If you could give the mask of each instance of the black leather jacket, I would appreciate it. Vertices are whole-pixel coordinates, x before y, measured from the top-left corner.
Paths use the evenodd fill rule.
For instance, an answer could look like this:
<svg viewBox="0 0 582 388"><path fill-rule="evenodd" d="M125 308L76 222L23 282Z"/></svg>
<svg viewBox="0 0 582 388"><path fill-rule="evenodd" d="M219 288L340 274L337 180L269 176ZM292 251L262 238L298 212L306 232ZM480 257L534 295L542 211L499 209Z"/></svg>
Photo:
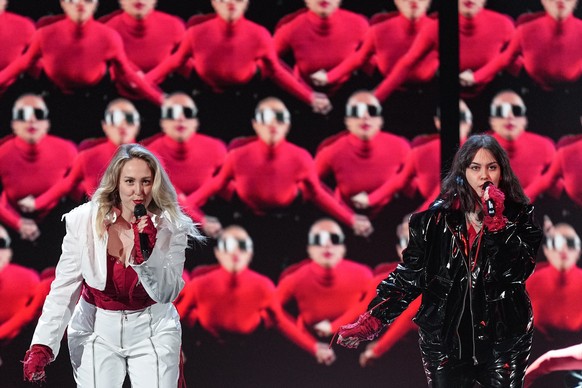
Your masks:
<svg viewBox="0 0 582 388"><path fill-rule="evenodd" d="M460 352L459 324L464 311L469 307L474 338L500 343L506 340L512 340L532 331L533 315L530 301L523 284L534 268L536 255L543 232L533 221L533 206L520 205L506 201L504 214L508 219L507 227L497 232L484 232L479 246L479 236L469 248L466 220L463 212L445 209L437 202L431 209L413 215L410 220L410 242L404 253L404 261L377 288L378 295L369 305L374 316L389 324L418 296L422 293L422 303L414 319L420 329L424 343L445 353Z"/></svg>

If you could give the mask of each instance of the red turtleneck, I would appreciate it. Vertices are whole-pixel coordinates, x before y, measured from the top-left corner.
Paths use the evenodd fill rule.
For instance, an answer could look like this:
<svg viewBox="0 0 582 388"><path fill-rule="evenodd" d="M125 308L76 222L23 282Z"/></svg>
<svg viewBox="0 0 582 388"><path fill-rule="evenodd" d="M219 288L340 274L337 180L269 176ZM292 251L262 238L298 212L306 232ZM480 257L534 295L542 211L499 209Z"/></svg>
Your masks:
<svg viewBox="0 0 582 388"><path fill-rule="evenodd" d="M515 141L509 141L501 137L495 133L491 133L492 135L506 151L510 160L511 166L524 190L528 190L529 185L534 184L549 167L556 153L555 145L550 138L526 131L521 134Z"/></svg>
<svg viewBox="0 0 582 388"><path fill-rule="evenodd" d="M34 270L15 264L10 263L0 270L0 299L1 303L0 310L0 326L9 320L29 303L33 298L36 292L36 288L40 281L39 274Z"/></svg>
<svg viewBox="0 0 582 388"><path fill-rule="evenodd" d="M74 162L71 170L67 176L54 185L47 191L35 199L35 206L39 211L45 208L51 203L68 194L80 184L84 193L91 196L99 185L101 178L111 159L119 147L110 141L106 141L102 143L80 152Z"/></svg>
<svg viewBox="0 0 582 388"><path fill-rule="evenodd" d="M126 56L119 34L108 27L91 19L80 25L67 18L61 20L37 30L27 51L10 65L0 72L0 86L5 85L13 80L17 76L34 64L36 60L41 59L44 71L49 79L61 90L66 93L98 84L106 73L108 65L113 65L117 73L121 75L123 82L133 90L137 91L155 103L161 104L162 98L162 93L136 74Z"/></svg>
<svg viewBox="0 0 582 388"><path fill-rule="evenodd" d="M191 58L195 70L200 78L217 92L221 92L230 87L244 85L251 81L260 67L268 72L263 75L271 78L285 90L306 103L311 103L312 93L309 87L303 83L299 82L288 70L282 67L276 54L270 33L263 27L244 18L240 19L233 23L228 23L219 17L215 17L207 21L194 26L187 30L185 36L176 52L147 74L146 78L156 83L161 82L168 74L184 64Z"/></svg>
<svg viewBox="0 0 582 388"><path fill-rule="evenodd" d="M335 83L348 76L353 71L364 65L374 55L379 71L384 75L388 75L396 63L409 49L421 29L434 21L425 16L413 22L400 14L385 21L371 26L361 47L357 52L349 56L339 65L327 73L329 83ZM432 51L418 62L407 77L407 83L421 83L430 81L434 75L438 65L438 55L437 51Z"/></svg>
<svg viewBox="0 0 582 388"><path fill-rule="evenodd" d="M367 20L361 15L338 8L330 17L323 18L310 11L301 14L275 31L274 37L275 49L280 56L284 56L287 52L292 51L295 62L295 72L306 82L310 83L309 75L321 69L329 70L341 63L345 58L354 53L361 43L368 28ZM345 76L339 82L345 81L349 77Z"/></svg>
<svg viewBox="0 0 582 388"><path fill-rule="evenodd" d="M337 185L336 191L341 199L347 204L351 204L351 197L361 192L372 192L394 177L402 167L410 148L409 142L405 138L385 132L378 132L370 141L364 141L351 134L347 134L319 150L315 158L315 164L318 175L323 179L332 174ZM379 207L385 205L386 201L373 205Z"/></svg>
<svg viewBox="0 0 582 388"><path fill-rule="evenodd" d="M18 231L20 217L17 201L29 195L36 197L47 191L64 177L71 167L77 153L75 145L71 142L51 135L47 135L37 144L30 144L17 137L13 138L0 145L0 177L3 188L0 209L0 221L6 226ZM57 205L58 201L54 201L46 207L46 211L41 213L37 219L41 219L51 208Z"/></svg>
<svg viewBox="0 0 582 388"><path fill-rule="evenodd" d="M580 58L582 58L582 48L579 44L579 38L582 33L582 20L572 16L563 21L559 22L547 15L523 24L518 27L507 48L495 57L484 67L474 73L475 83L486 83L493 79L497 73L507 67L515 58L521 54L526 73L538 84L543 88L548 89L560 84L576 81L582 73L582 66L580 66Z"/></svg>
<svg viewBox="0 0 582 388"><path fill-rule="evenodd" d="M324 320L329 320L334 328L350 322L338 319L355 304L359 303L367 292L368 285L372 277L372 273L368 266L345 259L333 268L325 268L311 261L281 279L277 287L277 297L282 307L292 301L297 304L298 310L297 324L304 330L311 332L314 325Z"/></svg>
<svg viewBox="0 0 582 388"><path fill-rule="evenodd" d="M237 194L244 203L257 214L265 214L272 210L286 207L292 204L301 191L306 199L312 201L325 211L347 225L352 225L354 213L348 208L341 205L333 197L322 185L317 176L312 158L306 150L284 140L275 146L269 146L261 140L256 140L232 150L227 154L224 164L217 175L189 196L188 203L194 206L202 206L208 198L226 187L232 181Z"/></svg>
<svg viewBox="0 0 582 388"><path fill-rule="evenodd" d="M0 69L3 69L20 56L28 45L34 33L35 29L33 21L25 17L9 12L3 11L5 12L0 12L0 44L2 48L0 51Z"/></svg>
<svg viewBox="0 0 582 388"><path fill-rule="evenodd" d="M314 355L316 342L298 330L283 317L282 310L275 297L275 287L270 279L247 268L239 273L230 273L221 267L194 278L184 287L180 301L176 306L183 322L190 326L194 325L197 320L203 328L215 336L220 338L222 333L250 334L256 330L262 322L269 323L273 320L278 329L291 340L310 353Z"/></svg>

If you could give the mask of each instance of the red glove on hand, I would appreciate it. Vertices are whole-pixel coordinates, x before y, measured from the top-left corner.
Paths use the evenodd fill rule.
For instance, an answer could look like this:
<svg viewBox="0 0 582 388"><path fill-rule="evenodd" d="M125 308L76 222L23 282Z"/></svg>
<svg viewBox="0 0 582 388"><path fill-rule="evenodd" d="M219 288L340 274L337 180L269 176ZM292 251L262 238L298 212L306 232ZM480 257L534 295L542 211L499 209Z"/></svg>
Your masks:
<svg viewBox="0 0 582 388"><path fill-rule="evenodd" d="M150 257L143 257L143 248L150 253L152 251L156 241L157 230L148 214L137 220L137 222L132 225L134 233L134 245L135 249L134 256L134 263L140 265ZM145 234L147 237L148 247L141 247L139 226L144 222L146 223L141 233Z"/></svg>
<svg viewBox="0 0 582 388"><path fill-rule="evenodd" d="M485 210L485 214L484 218L483 223L486 229L491 232L499 231L505 227L507 223L507 218L503 215L504 207L505 194L497 187L493 185L489 185L486 189L485 193L482 198L483 206ZM495 215L490 217L487 212L487 202L488 200L492 201L494 205Z"/></svg>
<svg viewBox="0 0 582 388"><path fill-rule="evenodd" d="M26 352L23 364L24 381L32 382L45 381L46 376L45 367L53 360L53 351L46 345L35 344Z"/></svg>
<svg viewBox="0 0 582 388"><path fill-rule="evenodd" d="M377 337L384 326L381 320L373 316L368 312L367 312L359 316L358 320L354 323L341 326L338 331L338 338L337 343L348 348L356 348L361 341L370 341Z"/></svg>

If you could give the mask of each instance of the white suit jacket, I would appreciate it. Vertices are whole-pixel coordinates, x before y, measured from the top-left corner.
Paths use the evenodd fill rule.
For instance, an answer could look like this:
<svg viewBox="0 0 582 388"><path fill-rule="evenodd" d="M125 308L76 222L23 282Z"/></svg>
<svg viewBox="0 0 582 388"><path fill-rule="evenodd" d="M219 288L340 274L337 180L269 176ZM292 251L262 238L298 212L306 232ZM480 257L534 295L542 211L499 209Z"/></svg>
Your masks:
<svg viewBox="0 0 582 388"><path fill-rule="evenodd" d="M63 240L62 253L56 268L56 279L52 282L50 292L44 304L42 313L32 339L32 344L41 344L51 347L55 358L60 350L60 343L81 293L83 281L95 289L104 290L107 276L107 250L108 233L101 239L96 230L97 205L91 201L74 209L63 217L66 221L66 234ZM150 297L157 303L172 303L184 285L182 275L187 245L187 231L171 223L163 215L154 219L157 230L157 239L149 259L140 265L131 265L136 272L142 285Z"/></svg>

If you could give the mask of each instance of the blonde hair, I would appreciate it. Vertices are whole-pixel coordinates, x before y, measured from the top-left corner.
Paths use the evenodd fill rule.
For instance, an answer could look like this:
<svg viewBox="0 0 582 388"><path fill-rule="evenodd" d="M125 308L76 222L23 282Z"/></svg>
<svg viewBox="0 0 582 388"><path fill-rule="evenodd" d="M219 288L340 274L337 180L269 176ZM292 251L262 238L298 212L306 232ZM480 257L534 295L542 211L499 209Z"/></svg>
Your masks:
<svg viewBox="0 0 582 388"><path fill-rule="evenodd" d="M131 159L140 159L146 162L153 174L152 193L152 200L148 206L148 210L154 214L167 213L169 221L177 227L187 230L190 235L196 238L201 237L192 221L181 209L178 203L176 192L160 162L149 150L138 144L124 144L119 147L109 164L92 199L98 206L96 222L96 228L102 238L105 232L105 221L111 221L112 209L120 206L119 183L122 168Z"/></svg>

